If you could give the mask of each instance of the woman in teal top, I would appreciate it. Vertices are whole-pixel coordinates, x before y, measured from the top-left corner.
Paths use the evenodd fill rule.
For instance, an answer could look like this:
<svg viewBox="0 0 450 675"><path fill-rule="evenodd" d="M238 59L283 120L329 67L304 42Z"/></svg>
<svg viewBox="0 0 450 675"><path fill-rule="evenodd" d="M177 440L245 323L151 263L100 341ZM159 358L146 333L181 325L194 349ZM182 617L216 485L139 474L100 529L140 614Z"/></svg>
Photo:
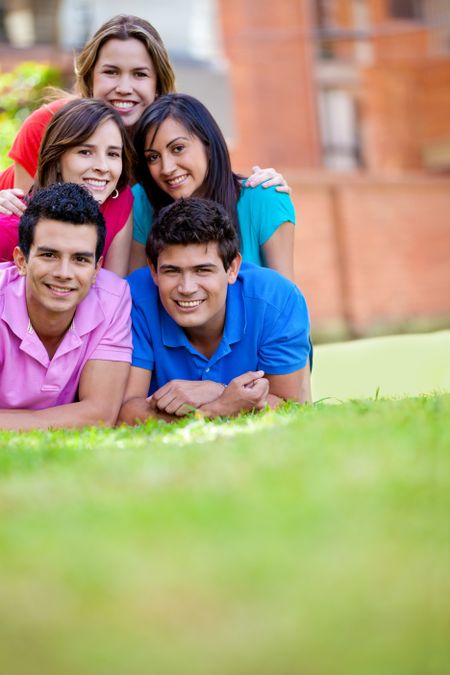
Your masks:
<svg viewBox="0 0 450 675"><path fill-rule="evenodd" d="M228 150L223 136L216 122L203 104L191 96L180 94L168 94L157 99L143 114L136 131L135 144L138 159L137 176L139 183L134 186L134 252L133 269L145 264L145 245L155 213L173 200L194 195L215 200L225 207L239 230L241 243L241 252L244 260L273 268L289 278L293 279L293 255L295 212L289 195L278 191L273 187L245 187L243 179L232 172Z"/></svg>

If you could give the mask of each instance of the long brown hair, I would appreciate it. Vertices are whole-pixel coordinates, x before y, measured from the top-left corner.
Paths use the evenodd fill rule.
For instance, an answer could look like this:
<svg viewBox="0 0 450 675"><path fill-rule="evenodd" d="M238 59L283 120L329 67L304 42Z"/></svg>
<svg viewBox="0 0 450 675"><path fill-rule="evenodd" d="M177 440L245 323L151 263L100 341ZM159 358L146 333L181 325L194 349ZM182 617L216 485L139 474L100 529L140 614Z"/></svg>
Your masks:
<svg viewBox="0 0 450 675"><path fill-rule="evenodd" d="M96 130L101 123L110 119L116 123L121 135L123 145L122 154L122 171L116 187L120 189L129 183L133 161L133 152L124 126L119 114L102 100L89 98L85 99L75 99L69 102L56 112L46 130L40 148L36 181L33 187L34 190L42 187L46 187L61 180L58 169L58 164L63 154L70 149L84 143Z"/></svg>
<svg viewBox="0 0 450 675"><path fill-rule="evenodd" d="M117 15L102 25L86 44L75 59L74 69L76 77L75 88L82 97L92 97L93 93L92 83L93 79L93 71L101 48L110 39L126 40L133 38L142 42L147 49L157 75L157 95L161 95L175 91L175 76L164 44L157 30L148 22L142 18L131 15Z"/></svg>

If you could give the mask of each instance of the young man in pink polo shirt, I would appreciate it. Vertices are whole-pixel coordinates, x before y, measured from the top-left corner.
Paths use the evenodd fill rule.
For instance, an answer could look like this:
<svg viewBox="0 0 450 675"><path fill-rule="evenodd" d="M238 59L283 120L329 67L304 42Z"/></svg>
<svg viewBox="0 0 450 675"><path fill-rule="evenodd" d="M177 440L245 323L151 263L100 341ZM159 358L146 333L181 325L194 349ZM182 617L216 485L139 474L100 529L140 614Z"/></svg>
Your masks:
<svg viewBox="0 0 450 675"><path fill-rule="evenodd" d="M131 304L128 284L112 273L100 269L105 235L104 220L93 197L82 186L68 183L54 185L40 191L34 196L21 219L19 227L19 245L14 252L14 263L0 263L0 429L19 429L73 427L95 424L114 425L121 405L130 366L132 348L130 314Z"/></svg>

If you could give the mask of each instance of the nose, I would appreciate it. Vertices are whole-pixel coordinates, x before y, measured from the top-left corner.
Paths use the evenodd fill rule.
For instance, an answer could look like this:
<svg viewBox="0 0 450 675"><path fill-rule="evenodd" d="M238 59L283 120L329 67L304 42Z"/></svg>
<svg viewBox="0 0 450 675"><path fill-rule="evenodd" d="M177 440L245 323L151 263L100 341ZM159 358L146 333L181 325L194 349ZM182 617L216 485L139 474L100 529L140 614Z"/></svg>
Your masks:
<svg viewBox="0 0 450 675"><path fill-rule="evenodd" d="M178 285L178 292L183 295L191 295L195 293L197 289L197 285L195 280L194 275L187 273L181 275Z"/></svg>
<svg viewBox="0 0 450 675"><path fill-rule="evenodd" d="M127 73L122 73L119 77L115 87L116 91L122 95L129 94L132 92L133 88L130 77Z"/></svg>
<svg viewBox="0 0 450 675"><path fill-rule="evenodd" d="M173 173L176 167L176 162L173 157L171 153L166 153L161 156L161 173L167 176Z"/></svg>
<svg viewBox="0 0 450 675"><path fill-rule="evenodd" d="M106 155L102 153L97 153L95 156L94 160L93 165L94 170L104 173L104 172L108 171L109 167L108 159Z"/></svg>
<svg viewBox="0 0 450 675"><path fill-rule="evenodd" d="M54 275L59 278L70 279L73 275L72 271L72 267L70 259L66 257L60 257L58 263L54 269Z"/></svg>

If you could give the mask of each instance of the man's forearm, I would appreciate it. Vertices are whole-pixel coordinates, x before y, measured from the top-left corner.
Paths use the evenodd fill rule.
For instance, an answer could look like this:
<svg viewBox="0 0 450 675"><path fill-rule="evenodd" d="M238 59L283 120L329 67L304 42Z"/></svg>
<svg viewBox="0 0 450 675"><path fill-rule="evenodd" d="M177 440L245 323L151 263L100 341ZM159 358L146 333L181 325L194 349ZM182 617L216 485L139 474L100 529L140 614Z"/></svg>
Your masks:
<svg viewBox="0 0 450 675"><path fill-rule="evenodd" d="M104 425L113 426L116 420L111 414L104 414L93 405L91 401L84 401L38 410L12 410L7 409L0 410L0 429L7 430L25 431L35 429L46 430L50 428L79 428L85 426L104 424Z"/></svg>
<svg viewBox="0 0 450 675"><path fill-rule="evenodd" d="M233 416L245 411L264 408L266 403L269 389L269 383L263 376L263 371L249 371L233 379L218 398L211 402L201 406L199 410L209 417L226 416Z"/></svg>
<svg viewBox="0 0 450 675"><path fill-rule="evenodd" d="M117 424L124 423L133 426L145 422L149 417L162 420L169 422L180 419L180 418L160 411L151 407L145 398L137 397L128 400L123 404L119 413Z"/></svg>

